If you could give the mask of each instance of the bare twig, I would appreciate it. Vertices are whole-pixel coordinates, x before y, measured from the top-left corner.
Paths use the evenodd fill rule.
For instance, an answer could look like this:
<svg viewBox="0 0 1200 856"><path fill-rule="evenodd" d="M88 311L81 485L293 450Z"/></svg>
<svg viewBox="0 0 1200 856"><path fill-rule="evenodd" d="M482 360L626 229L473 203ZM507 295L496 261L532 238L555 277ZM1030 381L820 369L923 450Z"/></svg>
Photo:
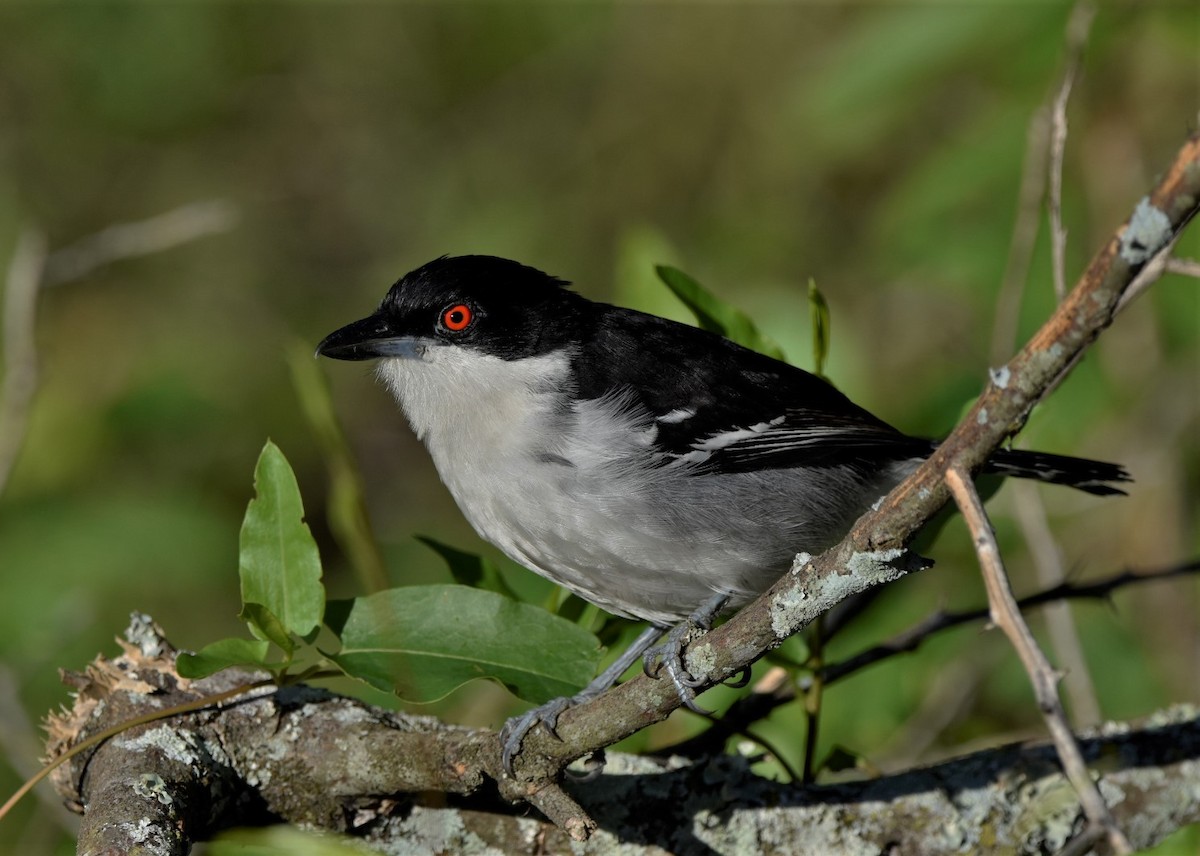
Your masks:
<svg viewBox="0 0 1200 856"><path fill-rule="evenodd" d="M1127 289L1115 310L1114 315L1118 315L1123 312L1167 271L1171 258L1171 254L1177 242L1177 235L1149 259Z"/></svg>
<svg viewBox="0 0 1200 856"><path fill-rule="evenodd" d="M100 267L122 259L148 255L166 250L212 234L228 231L237 221L238 209L226 199L214 199L189 203L144 220L113 225L51 254L46 264L45 281L49 286L83 278Z"/></svg>
<svg viewBox="0 0 1200 856"><path fill-rule="evenodd" d="M1049 386L1059 380L1112 320L1115 307L1137 273L1200 209L1200 135L1187 139L1155 187L1090 262L1075 289L1017 355L992 375L993 379L955 429L920 467L857 522L842 542L816 557L803 556L782 579L730 620L690 645L684 662L703 688L730 678L841 600L925 566L906 549L912 538L950 497L943 478L948 467L979 468L1002 442L1017 432ZM609 745L639 729L663 719L680 704L679 695L669 683L641 676L615 687L591 702L566 710L558 721L557 739L538 728L529 733L516 763L517 782L553 779L570 760ZM501 792L521 796L501 782Z"/></svg>
<svg viewBox="0 0 1200 856"><path fill-rule="evenodd" d="M1065 254L1067 234L1062 222L1062 172L1067 132L1066 108L1095 13L1095 7L1091 0L1082 0L1073 7L1067 26L1066 69L1052 108L1052 129L1049 174L1049 212L1051 224L1052 273L1056 297L1060 302L1066 297Z"/></svg>
<svg viewBox="0 0 1200 856"><path fill-rule="evenodd" d="M805 719L805 739L801 781L805 784L811 784L815 781L816 767L816 754L820 730L821 712L824 684L818 671L813 673L803 684L803 703ZM818 668L823 661L823 647L821 621L813 622L810 644L809 662Z"/></svg>
<svg viewBox="0 0 1200 856"><path fill-rule="evenodd" d="M1065 234L1061 222L1061 195L1062 165L1067 130L1065 110L1095 9L1091 2L1081 2L1074 7L1066 28L1065 67L1054 97L1035 110L1027 128L1026 145L1017 200L1017 208L1007 260L996 303L990 352L991 363L996 364L1006 360L1014 345L1021 303L1031 264L1038 231L1038 210L1049 183L1052 234L1057 240L1053 243L1055 288L1060 300L1065 293Z"/></svg>
<svg viewBox="0 0 1200 856"><path fill-rule="evenodd" d="M0 398L0 495L4 491L25 437L30 409L37 385L37 356L35 339L37 296L46 260L46 243L43 235L35 230L26 230L19 239L8 269L4 302L4 380Z"/></svg>
<svg viewBox="0 0 1200 856"><path fill-rule="evenodd" d="M1037 701L1057 750L1065 774L1078 795L1082 807L1091 824L1103 829L1112 850L1118 854L1131 853L1132 848L1114 820L1087 768L1078 744L1068 725L1057 691L1058 676L1042 652L1023 618L1011 590L991 525L969 474L956 464L946 471L946 484L964 518L973 538L988 596L991 618L1010 640L1029 675Z"/></svg>
<svg viewBox="0 0 1200 856"><path fill-rule="evenodd" d="M795 683L783 680L767 682L764 677L750 694L736 700L719 718L713 717L710 729L694 737L657 751L689 757L700 757L719 752L727 739L737 734L746 734L752 724L767 717L775 709L794 700L797 694ZM898 655L915 651L927 640L940 632L969 623L989 619L989 608L984 607L951 613L941 609L891 638L843 660L825 665L818 674L826 687L866 668ZM1169 579L1200 573L1200 560L1194 560L1174 567L1148 572L1122 571L1088 583L1064 582L1020 599L1017 604L1022 611L1048 604L1075 599L1106 599L1124 586Z"/></svg>
<svg viewBox="0 0 1200 856"><path fill-rule="evenodd" d="M1040 203L1045 194L1050 130L1049 107L1044 105L1037 109L1031 118L1026 132L1026 145L1017 202L1017 209L1006 264L996 302L990 352L991 364L1000 364L1010 356L1015 343L1022 299L1030 270L1038 232Z"/></svg>
<svg viewBox="0 0 1200 856"><path fill-rule="evenodd" d="M1046 605L1044 616L1052 648L1065 673L1064 684L1069 699L1075 725L1093 725L1101 720L1101 711L1069 602L1064 599ZM1032 556L1040 585L1048 588L1064 584L1066 575L1062 554L1048 523L1046 510L1037 487L1031 482L1016 481L1012 486L1012 504L1016 519Z"/></svg>
<svg viewBox="0 0 1200 856"><path fill-rule="evenodd" d="M1200 278L1200 261L1191 259L1175 258L1168 258L1165 263L1166 272Z"/></svg>
<svg viewBox="0 0 1200 856"><path fill-rule="evenodd" d="M938 632L968 623L988 618L989 612L987 607L958 612L938 611L917 624L882 643L844 660L824 667L823 676L826 684L834 683L864 668L896 655L914 651L925 641ZM1017 602L1021 610L1069 599L1094 599L1107 598L1115 591L1127 585L1168 579L1200 572L1200 561L1195 560L1163 570L1141 574L1127 570L1090 583L1061 583L1049 589L1022 598Z"/></svg>
<svg viewBox="0 0 1200 856"><path fill-rule="evenodd" d="M35 775L41 748L37 730L21 705L20 684L13 669L0 662L0 744L13 770L25 779ZM63 804L61 798L56 796L50 787L33 790L44 812L67 834L74 836L78 830L78 820Z"/></svg>
<svg viewBox="0 0 1200 856"><path fill-rule="evenodd" d="M0 495L4 490L24 440L29 414L37 388L37 354L35 340L37 299L40 288L82 278L99 267L117 260L159 252L207 235L227 230L236 222L237 210L231 203L220 199L191 203L143 221L114 225L65 248L48 253L44 236L33 230L26 231L20 238L9 266L5 296L4 331L4 383L0 398Z"/></svg>

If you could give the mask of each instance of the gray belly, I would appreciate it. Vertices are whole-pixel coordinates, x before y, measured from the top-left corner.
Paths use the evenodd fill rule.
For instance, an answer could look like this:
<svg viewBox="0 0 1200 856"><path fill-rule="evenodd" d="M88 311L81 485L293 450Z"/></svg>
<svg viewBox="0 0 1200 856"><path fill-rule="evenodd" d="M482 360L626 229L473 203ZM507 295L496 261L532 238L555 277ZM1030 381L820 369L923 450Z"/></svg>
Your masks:
<svg viewBox="0 0 1200 856"><path fill-rule="evenodd" d="M480 534L518 562L613 613L668 625L686 616L716 593L728 594L734 607L757 596L788 570L796 552L818 553L839 540L859 516L897 481L896 474L869 478L847 470L777 470L755 473L678 475L665 478L662 471L650 471L646 477L592 479L567 463L542 462L539 467L557 467L554 472L514 468L499 491L447 481L463 512Z"/></svg>

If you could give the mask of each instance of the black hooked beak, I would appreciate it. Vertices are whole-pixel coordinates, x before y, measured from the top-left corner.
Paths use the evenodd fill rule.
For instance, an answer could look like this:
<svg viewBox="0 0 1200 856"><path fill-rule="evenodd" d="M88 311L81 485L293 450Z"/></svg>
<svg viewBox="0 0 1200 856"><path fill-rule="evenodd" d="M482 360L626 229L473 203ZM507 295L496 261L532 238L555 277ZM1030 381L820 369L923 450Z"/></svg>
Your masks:
<svg viewBox="0 0 1200 856"><path fill-rule="evenodd" d="M357 361L388 357L418 358L424 353L428 341L412 336L397 335L378 312L368 317L351 323L333 332L323 339L316 349L316 355L344 360Z"/></svg>

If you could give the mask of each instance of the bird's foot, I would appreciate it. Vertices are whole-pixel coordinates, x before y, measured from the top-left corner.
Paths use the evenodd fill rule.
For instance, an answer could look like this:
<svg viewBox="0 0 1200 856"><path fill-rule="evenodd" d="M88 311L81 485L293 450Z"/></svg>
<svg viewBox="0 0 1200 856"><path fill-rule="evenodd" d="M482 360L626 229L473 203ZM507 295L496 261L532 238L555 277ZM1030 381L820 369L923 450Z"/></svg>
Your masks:
<svg viewBox="0 0 1200 856"><path fill-rule="evenodd" d="M513 775L513 760L521 750L525 737L540 722L553 737L557 737L558 718L564 710L593 699L614 685L625 672L662 633L663 628L657 624L644 629L629 647L588 685L574 695L551 700L506 722L500 732L501 757L504 765L504 772ZM604 768L603 756L597 760L600 770ZM599 771L593 768L590 775L598 775Z"/></svg>
<svg viewBox="0 0 1200 856"><path fill-rule="evenodd" d="M705 680L690 674L684 661L684 650L693 640L702 636L712 627L712 621L729 600L724 594L712 598L668 632L666 639L660 644L647 648L643 656L643 670L649 677L657 677L661 669L665 669L673 684L683 704L692 711L702 715L709 715L713 713L697 705L695 689L704 684Z"/></svg>
<svg viewBox="0 0 1200 856"><path fill-rule="evenodd" d="M702 715L707 715L712 712L697 705L695 690L702 682L689 673L682 657L688 643L702 635L706 630L689 618L672 628L664 642L649 649L644 653L643 668L645 674L653 678L658 678L660 670L665 669L673 684L683 704L691 710Z"/></svg>
<svg viewBox="0 0 1200 856"><path fill-rule="evenodd" d="M557 721L562 712L586 699L575 697L559 697L508 720L501 730L499 738L501 743L503 768L510 777L514 775L513 761L529 731L541 723L552 736L558 737L556 730Z"/></svg>

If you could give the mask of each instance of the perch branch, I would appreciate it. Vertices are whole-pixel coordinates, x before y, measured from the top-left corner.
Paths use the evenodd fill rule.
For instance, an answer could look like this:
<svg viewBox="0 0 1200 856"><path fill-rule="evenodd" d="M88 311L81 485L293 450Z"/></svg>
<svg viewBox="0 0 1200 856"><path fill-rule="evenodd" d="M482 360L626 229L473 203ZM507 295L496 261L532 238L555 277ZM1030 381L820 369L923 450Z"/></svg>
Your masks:
<svg viewBox="0 0 1200 856"><path fill-rule="evenodd" d="M251 692L237 700L129 729L63 764L53 776L58 791L78 810L86 805L79 836L79 852L147 852L182 856L192 843L229 826L279 821L351 834L384 851L462 852L468 841L501 852L579 852L568 836L569 817L558 828L481 795L469 805L442 794L466 794L480 788L479 758L494 742L490 732L446 725L434 719L383 710L307 686ZM804 842L814 852L917 852L928 855L995 850L1060 849L1085 820L1077 802L1055 797L1068 789L1051 747L1026 743L993 749L900 774L838 785L799 787L754 776L748 759L726 755L693 763L609 754L608 772L588 782L568 782L570 804L604 821L584 852L742 852L746 841ZM1106 781L1128 796L1113 809L1141 848L1200 818L1200 713L1182 706L1137 724L1111 724L1086 735L1082 750L1091 762L1104 758ZM235 670L189 684L173 671L174 652L151 621L137 616L117 661L99 659L82 675L67 676L77 692L74 708L50 721L51 754L139 715L191 702L258 677Z"/></svg>
<svg viewBox="0 0 1200 856"><path fill-rule="evenodd" d="M713 717L711 728L694 737L660 750L663 754L676 754L688 757L699 757L721 751L727 739L737 734L743 734L752 724L765 718L775 709L796 699L796 687L791 681L777 679L769 681L764 677L749 694L737 699L719 718ZM842 660L824 665L820 671L820 679L827 687L863 669L898 655L915 651L932 636L949 629L989 618L988 607L953 612L938 610L911 627L880 643ZM1200 559L1172 567L1150 572L1123 571L1086 583L1065 582L1020 599L1017 604L1022 611L1063 600L1108 598L1114 592L1128 585L1170 579L1200 572ZM783 669L773 670L775 677L785 673Z"/></svg>
<svg viewBox="0 0 1200 856"><path fill-rule="evenodd" d="M841 543L815 558L802 555L782 580L728 621L691 645L687 655L688 671L709 686L733 676L837 602L923 566L906 548L918 530L949 498L943 475L951 466L973 472L1007 438L1018 432L1047 389L1058 382L1112 319L1123 294L1143 266L1161 252L1200 208L1200 136L1193 136L1183 145L1163 178L1089 264L1077 285L1033 338L1007 365L992 371L992 380L959 426L921 467L889 494L877 508L860 519ZM584 705L565 711L558 723L559 740L539 729L530 733L517 764L517 778L524 781L553 780L569 760L600 749L668 715L680 703L669 683L638 676Z"/></svg>

